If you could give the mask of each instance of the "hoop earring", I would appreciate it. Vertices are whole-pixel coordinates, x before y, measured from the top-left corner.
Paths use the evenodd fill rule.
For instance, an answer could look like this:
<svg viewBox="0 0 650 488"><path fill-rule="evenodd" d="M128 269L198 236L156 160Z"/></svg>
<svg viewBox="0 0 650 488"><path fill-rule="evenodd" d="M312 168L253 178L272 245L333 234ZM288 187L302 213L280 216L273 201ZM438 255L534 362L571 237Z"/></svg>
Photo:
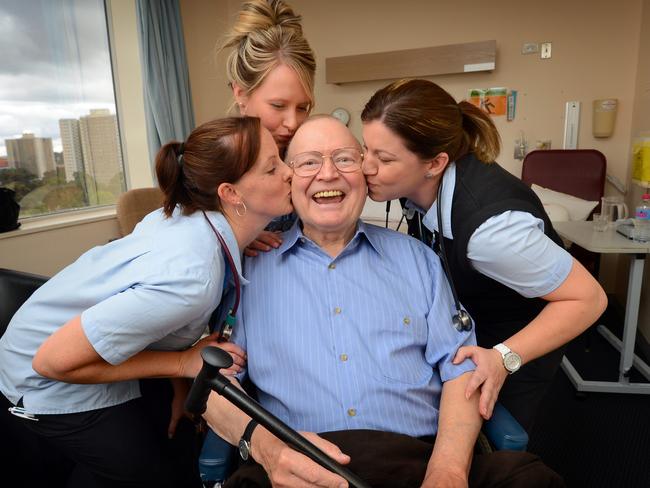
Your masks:
<svg viewBox="0 0 650 488"><path fill-rule="evenodd" d="M242 201L241 201L237 203L235 209L236 213L239 217L243 217L245 216L247 212L247 208L244 202ZM243 208L243 212L240 212L240 208L239 206L240 204Z"/></svg>
<svg viewBox="0 0 650 488"><path fill-rule="evenodd" d="M433 174L431 172L427 172L426 174L425 172L425 179L431 179L433 178Z"/></svg>

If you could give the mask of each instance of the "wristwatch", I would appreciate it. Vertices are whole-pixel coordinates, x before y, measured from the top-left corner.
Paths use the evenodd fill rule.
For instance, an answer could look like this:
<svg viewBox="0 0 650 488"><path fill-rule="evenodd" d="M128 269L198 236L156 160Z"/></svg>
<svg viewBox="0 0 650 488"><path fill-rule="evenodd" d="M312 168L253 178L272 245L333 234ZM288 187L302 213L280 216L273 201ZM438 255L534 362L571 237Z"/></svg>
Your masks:
<svg viewBox="0 0 650 488"><path fill-rule="evenodd" d="M501 354L503 361L503 365L510 375L511 374L517 371L521 366L521 357L516 353L511 350L504 343L499 343L492 348L496 350Z"/></svg>
<svg viewBox="0 0 650 488"><path fill-rule="evenodd" d="M238 448L240 456L244 461L248 460L251 450L251 439L254 429L258 426L258 422L253 419L252 418L246 427L242 436L239 441Z"/></svg>

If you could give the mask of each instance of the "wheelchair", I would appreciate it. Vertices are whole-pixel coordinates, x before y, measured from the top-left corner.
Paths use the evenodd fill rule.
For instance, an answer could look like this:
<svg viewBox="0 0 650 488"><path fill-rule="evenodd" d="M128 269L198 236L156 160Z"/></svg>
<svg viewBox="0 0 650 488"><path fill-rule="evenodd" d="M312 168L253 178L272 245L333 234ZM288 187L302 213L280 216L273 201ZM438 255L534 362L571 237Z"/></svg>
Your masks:
<svg viewBox="0 0 650 488"><path fill-rule="evenodd" d="M228 380L219 373L220 369L229 367L233 362L226 353L216 348L205 348L202 353L204 364L192 387L186 403L186 409L195 414L201 414L205 411L206 403L210 390L217 392L288 444L293 445L320 464L348 479L352 486L365 486L363 481L351 472L337 471L338 465L331 469L328 463L329 459L324 453L313 453L309 448L314 446L304 446L303 441L309 444L305 439L264 409L252 398L231 385ZM528 443L528 434L508 411L501 404L496 403L491 420L485 422L476 444L475 453L488 453L497 450L506 450L525 451ZM236 468L239 457L234 447L216 435L212 430L208 430L198 459L200 476L205 488L219 488ZM246 391L254 394L254 386L248 382L245 386Z"/></svg>

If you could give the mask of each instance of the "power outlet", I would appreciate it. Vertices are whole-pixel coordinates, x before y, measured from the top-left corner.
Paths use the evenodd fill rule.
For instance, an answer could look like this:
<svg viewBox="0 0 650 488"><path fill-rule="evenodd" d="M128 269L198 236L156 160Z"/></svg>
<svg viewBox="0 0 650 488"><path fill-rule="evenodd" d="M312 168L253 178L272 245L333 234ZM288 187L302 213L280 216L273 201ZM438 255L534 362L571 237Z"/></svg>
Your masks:
<svg viewBox="0 0 650 488"><path fill-rule="evenodd" d="M533 54L539 52L539 45L536 43L524 43L522 47L522 49L521 53L524 54Z"/></svg>

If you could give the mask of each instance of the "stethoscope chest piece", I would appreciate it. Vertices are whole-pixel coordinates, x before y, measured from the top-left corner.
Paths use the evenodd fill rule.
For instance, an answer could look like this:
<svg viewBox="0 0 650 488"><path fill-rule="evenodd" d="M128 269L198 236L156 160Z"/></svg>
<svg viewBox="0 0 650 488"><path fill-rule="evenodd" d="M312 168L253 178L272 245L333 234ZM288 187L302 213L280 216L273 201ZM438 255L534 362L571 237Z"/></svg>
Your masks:
<svg viewBox="0 0 650 488"><path fill-rule="evenodd" d="M460 332L467 331L471 331L473 326L471 317L469 315L465 310L461 309L452 317L452 321L456 330Z"/></svg>

